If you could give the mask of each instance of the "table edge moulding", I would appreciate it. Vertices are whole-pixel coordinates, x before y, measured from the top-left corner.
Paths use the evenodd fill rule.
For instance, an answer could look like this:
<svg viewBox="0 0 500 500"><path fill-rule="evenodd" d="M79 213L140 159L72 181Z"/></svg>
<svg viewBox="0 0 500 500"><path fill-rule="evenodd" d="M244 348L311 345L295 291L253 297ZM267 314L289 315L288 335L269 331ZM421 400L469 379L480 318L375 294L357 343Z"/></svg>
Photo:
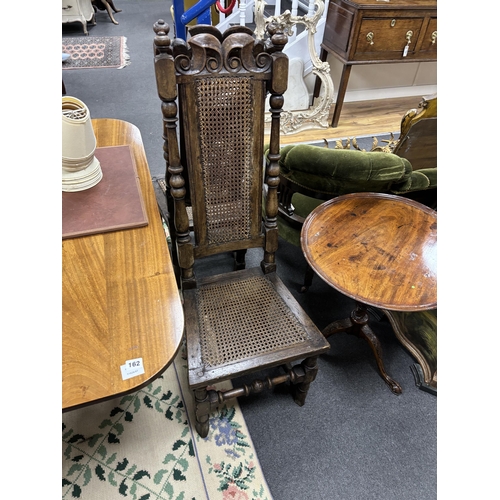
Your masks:
<svg viewBox="0 0 500 500"><path fill-rule="evenodd" d="M64 411L113 398L139 389L161 374L173 360L180 347L184 328L184 315L165 233L159 211L140 132L137 127L125 121L112 119L93 119L92 123L98 147L128 145L134 159L149 224L145 226L66 239L62 241L62 405ZM140 366L139 372L128 365Z"/></svg>

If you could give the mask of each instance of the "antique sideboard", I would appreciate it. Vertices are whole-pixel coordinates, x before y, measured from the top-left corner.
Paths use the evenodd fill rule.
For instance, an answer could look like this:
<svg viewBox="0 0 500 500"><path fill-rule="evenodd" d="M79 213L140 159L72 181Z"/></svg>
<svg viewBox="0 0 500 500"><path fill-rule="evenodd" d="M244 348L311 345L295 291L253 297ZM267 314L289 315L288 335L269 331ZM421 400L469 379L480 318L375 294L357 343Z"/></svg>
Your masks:
<svg viewBox="0 0 500 500"><path fill-rule="evenodd" d="M331 127L337 127L351 71L353 65L404 62L428 62L437 60L437 0L330 0L328 9L324 35L321 47L320 59L326 62L329 52L342 62L343 66ZM314 98L319 96L321 81L317 77L314 92Z"/></svg>
<svg viewBox="0 0 500 500"><path fill-rule="evenodd" d="M95 12L91 0L62 0L62 23L80 22L83 26L84 35L88 35L87 22L95 25Z"/></svg>

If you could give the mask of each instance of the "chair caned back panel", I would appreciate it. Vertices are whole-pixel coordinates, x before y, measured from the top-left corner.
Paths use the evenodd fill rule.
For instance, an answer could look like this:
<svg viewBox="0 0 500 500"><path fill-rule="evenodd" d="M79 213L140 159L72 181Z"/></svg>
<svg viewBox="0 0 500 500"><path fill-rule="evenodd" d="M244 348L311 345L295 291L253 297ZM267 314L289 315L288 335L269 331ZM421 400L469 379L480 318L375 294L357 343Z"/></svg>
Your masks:
<svg viewBox="0 0 500 500"><path fill-rule="evenodd" d="M192 187L191 197L195 238L195 255L203 255L225 251L236 244L237 248L261 246L263 242L261 223L263 171L264 104L266 95L265 80L244 74L240 75L217 74L194 77L190 83L181 83L179 94L184 103L183 107L185 111L182 121L185 140L188 176Z"/></svg>

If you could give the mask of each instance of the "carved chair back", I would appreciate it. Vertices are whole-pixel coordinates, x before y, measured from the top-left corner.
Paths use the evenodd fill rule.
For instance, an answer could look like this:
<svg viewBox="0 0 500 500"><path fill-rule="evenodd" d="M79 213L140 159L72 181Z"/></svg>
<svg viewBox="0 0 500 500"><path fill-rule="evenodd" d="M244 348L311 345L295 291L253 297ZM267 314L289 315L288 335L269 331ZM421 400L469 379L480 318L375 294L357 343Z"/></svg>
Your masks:
<svg viewBox="0 0 500 500"><path fill-rule="evenodd" d="M177 258L183 287L191 288L195 286L193 267L195 258L221 253L263 247L265 252L262 266L266 273L275 269L274 253L277 248L277 231L276 218L278 207L276 189L279 182L279 117L288 80L288 57L281 52L288 38L269 25L269 39L265 42L254 38L251 30L243 26L232 27L222 34L214 26L200 25L191 28L189 41L168 38L169 26L159 20L155 25L155 69L164 122L165 154L174 220ZM270 92L271 120L270 153L264 173L264 147L265 105ZM262 223L263 181L267 181L266 214L265 224ZM192 215L185 210L191 205ZM194 236L193 242L190 232L192 228Z"/></svg>

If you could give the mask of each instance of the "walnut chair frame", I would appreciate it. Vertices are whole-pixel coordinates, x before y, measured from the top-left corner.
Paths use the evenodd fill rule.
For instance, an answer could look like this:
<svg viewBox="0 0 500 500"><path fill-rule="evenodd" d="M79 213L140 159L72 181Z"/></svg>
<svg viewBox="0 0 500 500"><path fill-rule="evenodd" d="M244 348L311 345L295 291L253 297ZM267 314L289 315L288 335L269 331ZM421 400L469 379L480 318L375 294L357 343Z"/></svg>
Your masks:
<svg viewBox="0 0 500 500"><path fill-rule="evenodd" d="M279 124L288 77L288 58L282 51L288 39L275 25L269 25L266 40L256 40L250 29L240 26L231 27L223 34L214 26L200 25L191 28L189 41L168 38L169 26L160 19L154 26L155 73L163 117L164 148L173 214L173 243L180 274L180 285L184 306L189 385L194 393L197 431L204 438L209 432L209 414L229 399L258 392L286 382L292 384L295 403L303 405L310 385L317 373L317 357L329 349L329 344L276 274L277 226L279 170ZM242 258L250 248L262 248L263 258L260 267L246 268L240 259L238 269L228 273L199 278L195 274L195 260L223 253L236 253ZM282 366L284 371L273 377L267 376L225 391L213 389L214 384L260 372L275 370ZM264 161L264 130L265 104L268 92L271 115L270 153ZM188 204L192 210L192 221L188 215ZM186 198L189 183L189 204Z"/></svg>

